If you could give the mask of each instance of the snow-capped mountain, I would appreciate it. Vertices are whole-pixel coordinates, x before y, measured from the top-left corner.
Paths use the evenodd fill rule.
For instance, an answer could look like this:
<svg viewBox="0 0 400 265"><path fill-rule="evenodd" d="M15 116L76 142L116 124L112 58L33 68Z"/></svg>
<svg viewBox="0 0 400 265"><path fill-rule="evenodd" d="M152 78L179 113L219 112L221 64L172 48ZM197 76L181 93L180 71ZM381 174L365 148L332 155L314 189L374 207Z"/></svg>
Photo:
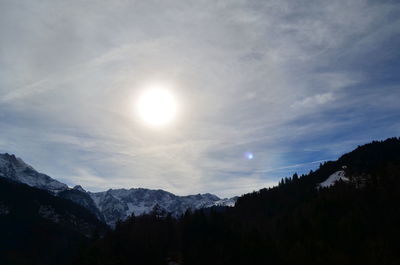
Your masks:
<svg viewBox="0 0 400 265"><path fill-rule="evenodd" d="M338 171L337 171L331 175L323 182L318 185L318 187L328 187L332 186L337 182L341 180L345 182L348 182L349 180L350 179L346 177L345 172L344 170L340 170Z"/></svg>
<svg viewBox="0 0 400 265"><path fill-rule="evenodd" d="M38 172L32 167L28 165L21 159L9 154L5 153L6 154L0 154L0 177L4 177L12 180L26 184L30 186L51 191L51 192L56 193L68 189L67 185L56 180L44 174Z"/></svg>
<svg viewBox="0 0 400 265"><path fill-rule="evenodd" d="M139 188L135 189L111 189L105 192L89 193L92 198L104 216L107 223L112 226L116 223L117 220L124 220L131 215L140 215L151 212L156 207L175 216L179 216L189 209L193 210L215 206L233 206L237 198L225 199L221 199L215 195L207 193L208 194L203 194L183 196L178 196L163 190L154 190Z"/></svg>
<svg viewBox="0 0 400 265"><path fill-rule="evenodd" d="M221 199L212 193L183 196L178 196L163 190L153 190L141 188L125 189L111 189L107 191L94 193L85 191L82 187L78 185L73 188L69 188L66 184L60 182L44 174L38 172L32 167L28 165L21 159L7 153L5 154L0 154L0 177L4 177L14 181L19 182L48 191L54 195L70 200L84 207L94 214L98 219L104 221L111 226L114 226L118 220L124 220L133 214L136 216L151 212L156 207L175 216L179 216L189 209L193 210L215 206L234 206L237 197Z"/></svg>

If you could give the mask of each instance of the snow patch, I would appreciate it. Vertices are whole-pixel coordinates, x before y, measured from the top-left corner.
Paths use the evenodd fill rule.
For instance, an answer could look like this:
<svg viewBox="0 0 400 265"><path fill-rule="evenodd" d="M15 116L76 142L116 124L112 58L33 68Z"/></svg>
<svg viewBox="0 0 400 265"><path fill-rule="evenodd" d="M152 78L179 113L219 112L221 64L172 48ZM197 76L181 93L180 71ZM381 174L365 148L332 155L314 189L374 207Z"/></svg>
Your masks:
<svg viewBox="0 0 400 265"><path fill-rule="evenodd" d="M323 182L318 185L318 187L329 187L335 185L335 183L341 180L345 182L348 182L349 180L345 175L345 171L341 170L339 170L331 175Z"/></svg>

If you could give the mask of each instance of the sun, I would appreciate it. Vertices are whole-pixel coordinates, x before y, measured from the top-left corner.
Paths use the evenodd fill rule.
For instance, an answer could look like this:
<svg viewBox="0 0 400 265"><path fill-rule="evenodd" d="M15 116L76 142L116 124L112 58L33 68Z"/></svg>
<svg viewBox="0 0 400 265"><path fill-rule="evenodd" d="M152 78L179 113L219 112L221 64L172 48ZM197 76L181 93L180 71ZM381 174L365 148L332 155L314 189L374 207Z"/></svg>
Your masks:
<svg viewBox="0 0 400 265"><path fill-rule="evenodd" d="M177 104L174 95L167 89L160 86L152 87L145 90L139 97L136 105L136 109L139 116L143 121L150 125L159 127L168 124L173 121L176 115L177 109Z"/></svg>

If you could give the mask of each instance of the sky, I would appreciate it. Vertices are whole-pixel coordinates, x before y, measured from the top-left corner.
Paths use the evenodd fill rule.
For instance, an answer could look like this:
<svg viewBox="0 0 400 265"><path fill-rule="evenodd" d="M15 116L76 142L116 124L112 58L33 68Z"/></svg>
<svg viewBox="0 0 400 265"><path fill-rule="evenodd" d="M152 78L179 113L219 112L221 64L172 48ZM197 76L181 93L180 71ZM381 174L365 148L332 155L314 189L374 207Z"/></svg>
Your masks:
<svg viewBox="0 0 400 265"><path fill-rule="evenodd" d="M316 169L322 161L332 160L362 144L400 135L400 3L396 1L339 0L323 1L249 0L179 0L49 1L0 0L0 152L13 153L38 170L71 186L79 184L89 191L138 187L166 190L181 195L211 192L221 197L229 197L276 185L280 178ZM138 96L145 87L152 83L163 84L176 98L178 108L176 118L169 124L156 128L144 124L134 111Z"/></svg>

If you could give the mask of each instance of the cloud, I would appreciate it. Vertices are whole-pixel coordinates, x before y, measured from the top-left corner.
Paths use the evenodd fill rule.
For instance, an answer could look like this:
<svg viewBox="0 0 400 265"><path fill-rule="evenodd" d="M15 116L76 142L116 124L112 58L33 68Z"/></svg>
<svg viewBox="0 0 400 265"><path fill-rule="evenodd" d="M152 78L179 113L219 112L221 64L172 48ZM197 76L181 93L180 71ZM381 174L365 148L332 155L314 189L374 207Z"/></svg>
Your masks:
<svg viewBox="0 0 400 265"><path fill-rule="evenodd" d="M330 92L326 92L328 93L313 95L315 96L308 97L302 100L295 102L291 107L295 108L298 107L318 107L318 105L322 105L330 102L334 100L334 97L332 93Z"/></svg>
<svg viewBox="0 0 400 265"><path fill-rule="evenodd" d="M396 99L400 96L398 70L400 22L396 16L400 5L389 1L311 1L301 4L291 1L236 1L111 1L61 2L57 1L27 2L1 1L0 8L2 43L0 54L0 151L14 153L38 169L71 185L80 184L92 190L121 187L136 187L161 188L180 194L212 192L222 196L236 195L278 183L280 177L308 171L318 165L308 162L335 157L359 144L375 139L398 135L399 109ZM181 110L176 121L162 130L152 130L143 125L132 112L137 95L146 83L159 81L171 85L179 101ZM242 159L245 152L254 152L254 160Z"/></svg>

